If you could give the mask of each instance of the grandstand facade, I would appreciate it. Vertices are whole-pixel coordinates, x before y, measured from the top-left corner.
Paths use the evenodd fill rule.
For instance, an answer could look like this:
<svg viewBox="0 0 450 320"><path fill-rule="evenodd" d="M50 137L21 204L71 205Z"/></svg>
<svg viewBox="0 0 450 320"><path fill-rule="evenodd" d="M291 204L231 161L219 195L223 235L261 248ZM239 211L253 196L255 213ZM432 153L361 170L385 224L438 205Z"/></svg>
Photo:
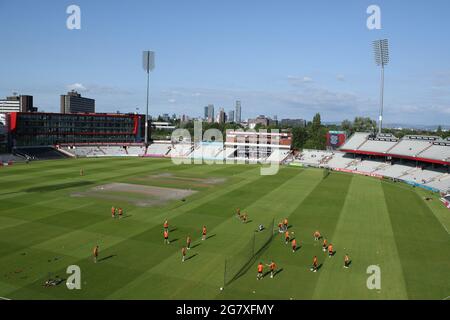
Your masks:
<svg viewBox="0 0 450 320"><path fill-rule="evenodd" d="M229 150L233 150L232 155L235 159L253 162L282 162L289 156L292 142L292 137L291 133L266 132L262 131L236 131L232 130L227 132L226 136L225 147Z"/></svg>
<svg viewBox="0 0 450 320"><path fill-rule="evenodd" d="M450 192L450 140L432 136L405 136L401 140L390 134L373 135L366 133L354 133L338 151L303 150L292 162L302 165L329 168L334 170L366 175L381 178L390 178L437 192L446 193Z"/></svg>
<svg viewBox="0 0 450 320"><path fill-rule="evenodd" d="M356 133L339 149L343 152L361 155L367 155L390 158L405 159L419 162L423 162L443 165L447 166L450 165L450 137L444 140L439 137L431 136L406 136L402 139L398 139L390 135L373 136L365 133Z"/></svg>
<svg viewBox="0 0 450 320"><path fill-rule="evenodd" d="M145 119L142 115L126 114L71 114L49 113L30 113L14 112L9 115L9 122L8 129L10 148L28 146L47 146L63 144L70 144L74 145L79 144L119 143L124 144L140 142L144 140L144 131Z"/></svg>

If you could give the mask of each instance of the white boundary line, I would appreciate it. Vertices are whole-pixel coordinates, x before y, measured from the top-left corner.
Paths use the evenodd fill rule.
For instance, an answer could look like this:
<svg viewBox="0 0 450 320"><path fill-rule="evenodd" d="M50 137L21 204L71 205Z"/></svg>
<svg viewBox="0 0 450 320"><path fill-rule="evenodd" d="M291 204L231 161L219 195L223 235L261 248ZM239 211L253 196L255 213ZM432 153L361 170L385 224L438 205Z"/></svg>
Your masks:
<svg viewBox="0 0 450 320"><path fill-rule="evenodd" d="M444 224L441 222L442 225L447 232L449 235L450 233ZM449 298L450 296L448 297L446 298ZM439 220L439 222L440 222L440 221Z"/></svg>
<svg viewBox="0 0 450 320"><path fill-rule="evenodd" d="M9 300L7 301L12 300L4 297L0 297L0 300Z"/></svg>

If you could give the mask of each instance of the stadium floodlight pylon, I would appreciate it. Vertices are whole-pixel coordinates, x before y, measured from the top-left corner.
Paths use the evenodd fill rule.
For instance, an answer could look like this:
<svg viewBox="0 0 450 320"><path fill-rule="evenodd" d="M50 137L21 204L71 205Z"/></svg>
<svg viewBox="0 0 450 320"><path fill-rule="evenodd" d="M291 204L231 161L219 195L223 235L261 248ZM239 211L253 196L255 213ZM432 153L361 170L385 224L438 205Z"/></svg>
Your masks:
<svg viewBox="0 0 450 320"><path fill-rule="evenodd" d="M381 66L381 76L380 99L380 107L379 122L379 126L378 133L381 134L383 117L384 92L384 68L389 62L389 48L388 39L382 39L373 41L373 46L374 52L375 62L377 66Z"/></svg>
<svg viewBox="0 0 450 320"><path fill-rule="evenodd" d="M145 126L145 145L148 146L148 115L149 93L149 73L154 69L155 65L154 56L155 58L155 53L152 51L144 51L143 54L143 67L144 69L147 73L147 96L146 105Z"/></svg>

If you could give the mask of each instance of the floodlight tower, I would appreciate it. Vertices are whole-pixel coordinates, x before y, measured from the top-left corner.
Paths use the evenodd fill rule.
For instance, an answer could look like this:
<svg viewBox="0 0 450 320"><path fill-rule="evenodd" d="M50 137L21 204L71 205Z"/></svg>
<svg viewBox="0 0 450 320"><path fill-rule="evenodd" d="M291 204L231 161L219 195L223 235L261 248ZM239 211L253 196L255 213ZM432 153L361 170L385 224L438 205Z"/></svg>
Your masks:
<svg viewBox="0 0 450 320"><path fill-rule="evenodd" d="M153 51L144 51L143 54L143 67L144 69L147 73L147 98L146 105L145 126L145 145L148 146L148 114L149 94L149 72L153 70L155 66L154 59L155 55Z"/></svg>
<svg viewBox="0 0 450 320"><path fill-rule="evenodd" d="M377 66L381 66L381 77L380 100L380 107L379 122L379 126L378 133L381 134L382 126L383 114L384 92L384 68L389 62L389 56L388 39L382 39L373 41L373 45L375 60Z"/></svg>

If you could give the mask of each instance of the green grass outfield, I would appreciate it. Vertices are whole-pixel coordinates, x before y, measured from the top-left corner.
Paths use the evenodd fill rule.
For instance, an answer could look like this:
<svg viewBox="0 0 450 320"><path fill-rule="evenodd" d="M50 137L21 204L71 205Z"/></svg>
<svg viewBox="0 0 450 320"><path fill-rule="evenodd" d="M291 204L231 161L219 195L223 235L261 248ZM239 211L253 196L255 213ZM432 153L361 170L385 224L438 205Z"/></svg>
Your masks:
<svg viewBox="0 0 450 320"><path fill-rule="evenodd" d="M444 299L450 295L450 213L433 194L433 201L423 200L431 193L409 186L356 175L333 173L323 180L322 170L284 167L274 176L261 176L257 165L173 165L170 160L130 158L110 159L103 158L36 162L0 168L0 297L11 299ZM303 246L294 254L278 234L258 258L267 264L273 258L281 270L273 279L266 277L260 281L256 280L256 260L246 272L220 292L224 277L224 260L240 250L249 240L258 224L287 217L296 237ZM176 200L157 207L138 207L129 202L108 200L94 197L72 197L72 193L89 191L93 186L116 182L194 189L198 192L182 201ZM49 288L41 286L50 277L67 278L66 269L70 264L81 267L82 290L67 290L65 283ZM381 290L369 290L366 286L368 265L378 265L381 270ZM330 259L321 250L320 244L313 241L312 234L317 228L334 246L337 255ZM193 248L187 253L191 258L182 264L180 250L188 233L194 238ZM162 225L166 216L170 223L172 244L163 245ZM251 222L242 225L234 215L237 206L249 214ZM125 219L111 219L110 210L112 205L124 207ZM204 185L191 178L226 178L224 183ZM315 254L322 266L317 273L310 272L309 268ZM99 262L94 264L90 255L95 244L100 246ZM201 228L205 224L208 228L209 239L200 242ZM343 255L349 253L352 263L349 269L343 269ZM173 175L163 179L147 178L162 173ZM79 176L80 168L84 169L85 176Z"/></svg>

